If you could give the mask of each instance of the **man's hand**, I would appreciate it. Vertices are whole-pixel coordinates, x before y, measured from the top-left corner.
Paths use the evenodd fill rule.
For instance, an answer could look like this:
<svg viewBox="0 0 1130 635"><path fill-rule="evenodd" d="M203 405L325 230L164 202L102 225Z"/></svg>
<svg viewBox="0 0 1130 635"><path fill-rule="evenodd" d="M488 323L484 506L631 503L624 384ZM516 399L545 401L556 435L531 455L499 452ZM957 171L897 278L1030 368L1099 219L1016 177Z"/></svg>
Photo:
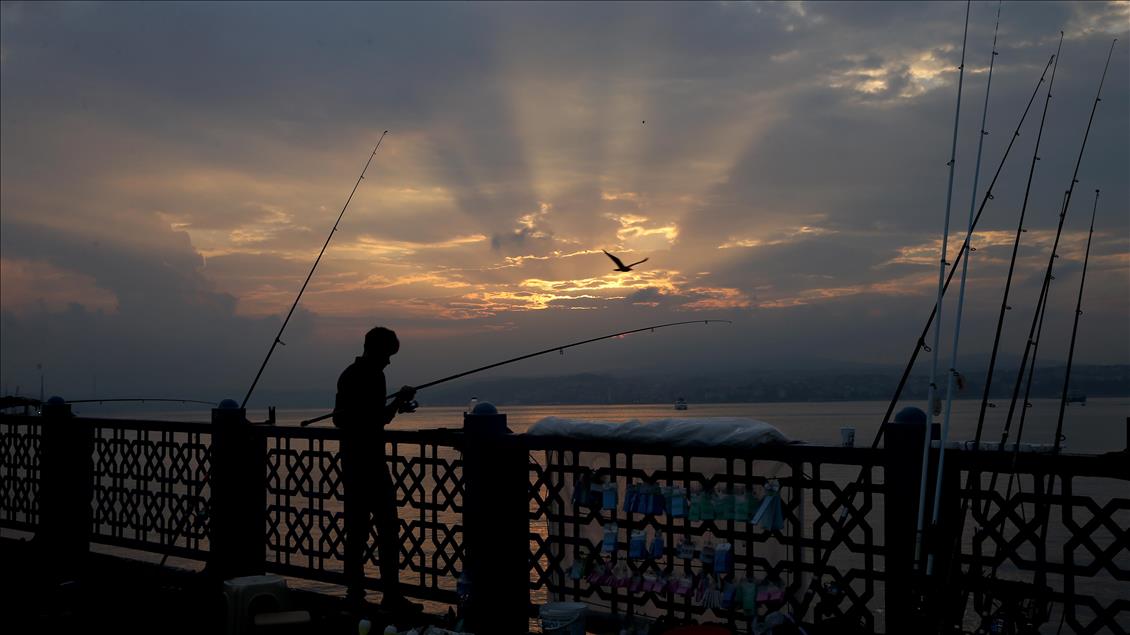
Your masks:
<svg viewBox="0 0 1130 635"><path fill-rule="evenodd" d="M416 388L409 386L403 386L398 392L395 399L398 413L407 413L414 412L419 405L413 400L416 393Z"/></svg>

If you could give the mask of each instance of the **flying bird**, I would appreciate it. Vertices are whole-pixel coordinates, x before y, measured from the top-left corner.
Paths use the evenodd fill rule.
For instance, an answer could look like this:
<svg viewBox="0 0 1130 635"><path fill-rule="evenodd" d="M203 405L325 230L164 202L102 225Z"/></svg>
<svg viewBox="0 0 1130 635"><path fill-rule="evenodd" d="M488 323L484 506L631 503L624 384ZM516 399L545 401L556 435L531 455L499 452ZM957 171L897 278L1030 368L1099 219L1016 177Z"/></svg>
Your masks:
<svg viewBox="0 0 1130 635"><path fill-rule="evenodd" d="M648 257L640 261L626 265L617 257L602 249L602 251L618 266L613 271L627 272L632 270L632 267L647 261Z"/></svg>

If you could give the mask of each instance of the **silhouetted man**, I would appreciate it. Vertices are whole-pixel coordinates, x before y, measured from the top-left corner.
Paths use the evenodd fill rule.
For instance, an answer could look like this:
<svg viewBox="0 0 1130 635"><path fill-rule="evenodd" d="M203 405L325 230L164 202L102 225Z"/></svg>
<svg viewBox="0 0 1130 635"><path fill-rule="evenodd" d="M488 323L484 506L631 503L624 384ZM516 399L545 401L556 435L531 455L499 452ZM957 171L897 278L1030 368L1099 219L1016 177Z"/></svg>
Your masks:
<svg viewBox="0 0 1130 635"><path fill-rule="evenodd" d="M402 388L391 403L385 405L386 383L383 371L399 348L399 342L393 330L377 326L366 334L363 354L344 370L338 379L333 421L343 431L341 454L343 461L345 532L345 572L350 603L359 605L365 597L363 568L371 521L376 518L380 575L384 588L381 606L394 611L419 610L423 607L404 598L399 589L399 541L395 491L386 464L384 428L399 412L411 412L416 407L412 399L416 390L407 386Z"/></svg>

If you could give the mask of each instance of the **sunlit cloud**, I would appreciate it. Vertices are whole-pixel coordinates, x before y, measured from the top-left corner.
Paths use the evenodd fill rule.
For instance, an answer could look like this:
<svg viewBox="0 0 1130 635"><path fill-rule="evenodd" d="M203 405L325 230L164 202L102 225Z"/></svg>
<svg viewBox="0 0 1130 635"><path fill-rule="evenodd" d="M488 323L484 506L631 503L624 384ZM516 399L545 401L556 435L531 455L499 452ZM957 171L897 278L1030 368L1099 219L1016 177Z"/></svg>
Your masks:
<svg viewBox="0 0 1130 635"><path fill-rule="evenodd" d="M799 227L789 228L771 233L771 237L765 238L737 237L732 236L716 247L720 249L759 247L787 244L806 238L835 234L838 231L825 228L804 225Z"/></svg>

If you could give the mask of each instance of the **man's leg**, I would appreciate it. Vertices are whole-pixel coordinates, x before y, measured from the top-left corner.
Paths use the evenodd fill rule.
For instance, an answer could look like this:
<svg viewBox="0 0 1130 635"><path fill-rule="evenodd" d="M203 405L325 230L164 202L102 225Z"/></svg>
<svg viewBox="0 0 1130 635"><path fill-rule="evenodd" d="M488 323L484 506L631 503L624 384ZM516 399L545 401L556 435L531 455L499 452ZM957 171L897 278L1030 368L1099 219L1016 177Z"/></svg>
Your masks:
<svg viewBox="0 0 1130 635"><path fill-rule="evenodd" d="M382 457L381 466L376 470L377 474L375 492L375 499L377 507L374 511L377 524L380 573L383 586L383 596L382 605L397 611L421 611L423 606L411 602L404 598L399 587L399 560L400 552L399 521L397 512L396 495L386 464Z"/></svg>
<svg viewBox="0 0 1130 635"><path fill-rule="evenodd" d="M367 491L369 487L361 473L359 456L357 461L352 460L353 454L351 444L343 440L342 464L344 492L343 506L345 531L344 571L350 601L359 602L364 599L364 564L367 541L369 536L371 499Z"/></svg>

